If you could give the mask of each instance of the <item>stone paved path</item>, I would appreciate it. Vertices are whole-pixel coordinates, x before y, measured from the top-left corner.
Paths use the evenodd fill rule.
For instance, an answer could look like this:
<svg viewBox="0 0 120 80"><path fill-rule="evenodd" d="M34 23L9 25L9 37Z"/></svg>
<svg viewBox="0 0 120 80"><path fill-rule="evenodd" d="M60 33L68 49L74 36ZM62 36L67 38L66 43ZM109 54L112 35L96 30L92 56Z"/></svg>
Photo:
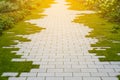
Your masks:
<svg viewBox="0 0 120 80"><path fill-rule="evenodd" d="M28 72L24 72L20 74L20 77L14 77L19 73L10 73L12 72L5 73L4 72L2 76L10 76L8 80L118 80L117 75L120 75L120 62L100 62L97 55L96 57L95 54L91 54L87 51L91 49L90 44L95 43L98 41L96 39L86 38L85 35L87 35L91 30L91 29L81 24L79 24L71 22L75 17L76 14L84 13L84 11L76 12L78 11L73 11L66 9L68 8L65 4L67 3L63 0L56 0L57 4L53 4L51 8L47 9L44 13L48 15L43 19L31 20L27 22L33 23L39 26L45 27L46 29L39 33L34 34L26 36L28 38L32 40L31 42L27 42L15 45L21 49L16 53L18 54L22 54L23 56L19 59L14 59L11 61L33 61L33 65L34 64L40 65L39 69L31 69L31 71L27 73ZM101 57L105 57L103 56L98 56ZM89 11L86 13L90 13Z"/></svg>

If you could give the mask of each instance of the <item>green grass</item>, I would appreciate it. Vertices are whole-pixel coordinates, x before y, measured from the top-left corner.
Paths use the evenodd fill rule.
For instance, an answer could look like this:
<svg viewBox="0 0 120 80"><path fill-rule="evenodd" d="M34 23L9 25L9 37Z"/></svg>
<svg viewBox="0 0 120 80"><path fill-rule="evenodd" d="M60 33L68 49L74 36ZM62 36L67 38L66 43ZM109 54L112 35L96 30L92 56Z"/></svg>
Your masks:
<svg viewBox="0 0 120 80"><path fill-rule="evenodd" d="M2 35L0 37L0 74L1 76L3 72L18 72L20 74L22 72L28 72L33 68L39 68L39 66L38 65L34 65L33 66L32 61L18 62L12 62L10 61L14 58L19 58L22 56L20 55L16 55L15 53L11 53L11 51L17 51L20 49L18 48L2 48L5 47L9 47L11 45L15 45L19 43L13 41L16 40L17 40L21 42L27 42L32 40L29 40L29 39L17 36L15 35L26 35L33 34L39 32L43 29L44 29L44 28L36 26L33 24L28 23L24 22L24 21L32 19L42 18L46 15L41 14L43 13L40 13L44 11L44 8L47 8L51 6L49 5L53 3L53 0L44 0L44 4L43 2L42 5L38 7L36 8L38 9L32 10L32 11L31 15L28 15L23 21L16 23L16 25L11 29L4 31ZM8 80L8 77L0 77L0 80ZM39 1L41 0L36 0L36 2Z"/></svg>
<svg viewBox="0 0 120 80"><path fill-rule="evenodd" d="M85 10L89 8L80 0L65 0L69 3L67 4L70 5L69 9L76 10Z"/></svg>
<svg viewBox="0 0 120 80"><path fill-rule="evenodd" d="M78 16L74 21L74 22L83 24L87 26L90 26L88 27L95 29L89 34L91 35L87 35L87 37L96 38L99 40L96 44L93 44L90 46L95 47L112 47L105 50L106 51L100 50L96 50L94 47L94 49L89 51L89 52L94 53L95 53L99 56L105 56L105 58L100 58L101 61L120 61L120 56L117 55L117 53L120 53L120 29L117 30L117 34L115 31L115 33L111 32L113 31L113 27L117 25L115 23L111 23L100 17L99 16L98 14L86 14L83 16ZM119 43L114 43L114 41L117 42Z"/></svg>
<svg viewBox="0 0 120 80"><path fill-rule="evenodd" d="M15 45L19 43L14 42L14 40L17 40L21 42L26 42L31 40L25 38L16 36L16 35L20 35L31 34L38 32L43 29L41 28L40 28L34 25L28 24L30 23L24 23L26 22L22 21L18 23L17 23L14 28L10 29L11 30L4 31L3 35L1 36L0 37L0 44L1 42L0 47L0 75L4 72L20 72L18 73L25 72L29 72L31 68L37 68L40 66L36 65L32 65L32 62L28 61L30 62L26 61L28 62L11 62L11 59L15 58L19 58L22 56L20 55L16 55L15 53L11 53L11 51L17 51L20 49L18 48L11 48L5 49L7 48L3 48L1 47L6 47L11 45ZM7 78L0 77L0 80L7 80ZM12 33L7 33L9 32L14 32Z"/></svg>

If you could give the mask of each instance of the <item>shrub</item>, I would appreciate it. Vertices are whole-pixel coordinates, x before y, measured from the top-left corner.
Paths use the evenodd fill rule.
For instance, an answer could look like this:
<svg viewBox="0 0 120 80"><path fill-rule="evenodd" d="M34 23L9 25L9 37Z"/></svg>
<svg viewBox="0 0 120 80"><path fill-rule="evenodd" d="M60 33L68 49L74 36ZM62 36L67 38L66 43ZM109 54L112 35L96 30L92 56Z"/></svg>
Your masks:
<svg viewBox="0 0 120 80"><path fill-rule="evenodd" d="M93 9L97 9L103 17L104 17L110 21L117 22L119 22L120 20L120 16L119 18L120 14L120 0L87 0L87 4L88 3L93 7L95 8Z"/></svg>
<svg viewBox="0 0 120 80"><path fill-rule="evenodd" d="M0 15L0 28L1 30L5 30L10 28L13 27L14 23L14 22L13 18L9 17L5 15Z"/></svg>
<svg viewBox="0 0 120 80"><path fill-rule="evenodd" d="M15 11L19 9L19 6L12 3L11 2L1 1L0 4L0 13L11 12L11 11Z"/></svg>

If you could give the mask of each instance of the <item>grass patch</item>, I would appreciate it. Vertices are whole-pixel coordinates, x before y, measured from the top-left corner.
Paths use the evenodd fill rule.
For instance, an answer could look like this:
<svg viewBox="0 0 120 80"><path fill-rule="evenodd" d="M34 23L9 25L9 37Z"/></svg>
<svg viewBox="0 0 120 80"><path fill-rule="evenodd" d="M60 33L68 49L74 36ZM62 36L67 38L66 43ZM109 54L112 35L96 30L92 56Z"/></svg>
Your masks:
<svg viewBox="0 0 120 80"><path fill-rule="evenodd" d="M16 55L15 53L11 53L11 51L17 51L20 49L18 48L2 48L5 47L10 47L10 45L15 45L19 43L13 41L16 40L17 40L21 42L26 42L31 40L21 37L15 35L21 35L32 34L40 31L41 30L43 29L36 26L32 25L28 23L24 23L26 22L22 21L18 23L17 23L14 28L10 29L6 31L4 31L2 36L0 36L0 44L1 42L0 47L0 67L1 65L0 70L0 75L4 72L20 72L18 73L25 72L30 72L28 71L32 68L37 68L40 66L36 65L32 65L32 62L29 61L25 62L12 62L10 61L14 58L19 58L22 56L20 55ZM0 80L7 80L7 78L1 77L0 76Z"/></svg>
<svg viewBox="0 0 120 80"><path fill-rule="evenodd" d="M67 4L70 5L69 9L74 10L85 10L89 8L83 3L85 2L78 0L65 0L69 3Z"/></svg>
<svg viewBox="0 0 120 80"><path fill-rule="evenodd" d="M42 18L46 15L44 15L40 13L44 11L44 8L47 8L51 6L49 5L53 3L53 0L44 0L42 4L40 5L38 5L37 9L33 9L31 15L28 15L23 21L16 23L14 27L8 30L3 31L3 33L0 37L0 74L1 76L3 72L19 72L19 74L22 72L28 72L32 69L30 68L36 68L40 67L37 65L33 65L32 62L33 61L19 62L12 62L10 61L14 58L19 58L22 56L20 55L16 55L15 53L11 53L11 51L18 51L19 49L20 48L16 48L12 47L11 46L11 45L15 45L19 43L15 42L15 40L19 41L20 42L26 42L30 41L29 39L18 36L15 35L26 35L33 34L39 32L43 29L45 29L40 27L39 27L35 25L28 23L24 22L27 20L32 19ZM8 80L8 77L0 77L0 80ZM2 48L4 47L11 47L12 48ZM36 0L35 2L39 1L40 0Z"/></svg>
<svg viewBox="0 0 120 80"><path fill-rule="evenodd" d="M95 29L89 34L91 35L87 35L87 37L91 37L94 38L94 37L98 39L99 41L95 44L90 45L93 47L111 47L105 50L97 50L94 48L95 49L88 51L91 53L95 53L99 56L105 56L105 58L100 58L101 61L120 61L120 56L117 54L120 53L120 29L117 29L117 34L115 31L115 33L113 32L114 28L115 25L116 27L116 24L115 23L111 23L100 17L99 16L98 14L85 14L84 16L80 16L75 19L74 22L79 23L81 23L85 25L90 26L88 27Z"/></svg>

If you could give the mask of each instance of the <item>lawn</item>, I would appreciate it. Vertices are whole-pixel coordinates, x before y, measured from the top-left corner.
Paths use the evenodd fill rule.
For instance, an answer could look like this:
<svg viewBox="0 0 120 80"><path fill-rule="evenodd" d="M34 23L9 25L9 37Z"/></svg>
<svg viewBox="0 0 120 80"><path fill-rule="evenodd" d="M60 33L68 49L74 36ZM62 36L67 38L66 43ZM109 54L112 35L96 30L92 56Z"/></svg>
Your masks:
<svg viewBox="0 0 120 80"><path fill-rule="evenodd" d="M101 61L120 61L120 55L117 54L120 53L120 29L117 24L106 21L105 19L100 17L99 14L86 14L83 16L79 16L73 21L77 23L84 24L84 25L89 27L93 29L95 29L91 32L89 33L91 34L86 36L88 37L95 38L99 40L96 44L91 44L92 47L96 47L92 50L89 50L90 53L96 53L98 57L99 56L105 56L105 58L100 58ZM104 49L107 49L105 50L97 50L96 46L97 47L102 47L100 48L109 47Z"/></svg>
<svg viewBox="0 0 120 80"><path fill-rule="evenodd" d="M46 16L43 14L42 13L46 7L47 8L51 6L49 5L53 3L53 0L44 0L43 2L45 3L40 5L36 8L38 9L32 10L32 13L30 15L26 16L27 17L23 20L17 23L16 23L14 27L8 30L3 31L3 33L0 37L0 74L1 76L3 72L18 72L20 74L22 72L28 72L33 68L39 68L39 66L38 65L34 65L33 66L32 61L18 62L12 62L10 61L14 58L19 58L22 56L20 55L16 55L16 53L11 53L11 51L18 51L19 49L20 48L10 47L12 45L15 45L19 43L14 41L16 40L20 42L27 42L32 40L29 40L29 39L18 36L15 35L28 35L33 34L39 32L43 29L45 29L41 27L43 26L40 27L36 26L36 25L25 22L26 20L35 19L42 18ZM6 77L0 77L0 80L8 80L8 78ZM37 1L40 1L38 0L34 1L37 3ZM2 48L4 47L8 47L10 48ZM19 76L18 74L17 76Z"/></svg>

